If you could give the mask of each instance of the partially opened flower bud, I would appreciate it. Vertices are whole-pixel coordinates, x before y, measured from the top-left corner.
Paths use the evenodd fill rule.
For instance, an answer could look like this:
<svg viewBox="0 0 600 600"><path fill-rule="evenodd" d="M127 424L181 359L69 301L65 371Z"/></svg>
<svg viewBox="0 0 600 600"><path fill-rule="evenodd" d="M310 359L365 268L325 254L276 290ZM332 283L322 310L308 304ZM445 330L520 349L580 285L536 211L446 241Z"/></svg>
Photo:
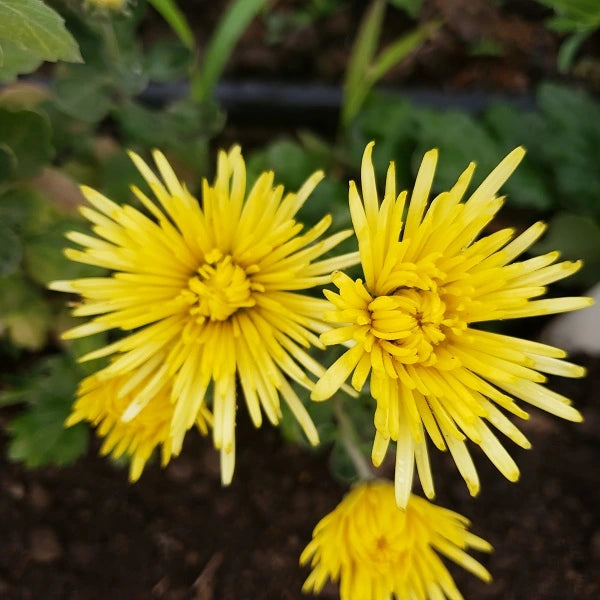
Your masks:
<svg viewBox="0 0 600 600"><path fill-rule="evenodd" d="M443 555L487 582L491 580L489 572L465 551L469 548L489 552L492 548L486 541L468 531L469 521L457 513L435 505L412 494L404 511L396 506L393 483L379 480L361 484L355 487L336 508L318 523L313 533L313 538L300 557L300 563L304 565L310 562L313 569L303 587L303 591L319 593L329 579L339 583L341 600L382 600L401 599L438 600L462 598L449 572L437 553Z"/></svg>

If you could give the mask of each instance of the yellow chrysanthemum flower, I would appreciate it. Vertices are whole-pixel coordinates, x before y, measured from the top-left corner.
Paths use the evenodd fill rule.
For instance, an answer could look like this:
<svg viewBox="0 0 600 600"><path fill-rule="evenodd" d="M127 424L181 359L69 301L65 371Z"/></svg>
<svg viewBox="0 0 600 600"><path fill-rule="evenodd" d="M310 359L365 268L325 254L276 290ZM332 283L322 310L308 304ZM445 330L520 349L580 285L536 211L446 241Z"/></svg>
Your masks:
<svg viewBox="0 0 600 600"><path fill-rule="evenodd" d="M493 549L486 541L468 531L469 521L457 513L435 505L417 496L410 496L405 510L399 509L395 503L394 486L385 480L359 484L342 501L336 508L319 522L313 532L313 538L300 556L300 563L304 565L310 562L313 569L303 586L303 591L319 593L328 579L339 583L341 600L442 600L446 598L457 600L462 598L450 574L437 553L442 554L485 581L491 581L490 573L465 551L470 548L488 552Z"/></svg>
<svg viewBox="0 0 600 600"><path fill-rule="evenodd" d="M567 355L562 350L535 342L490 332L471 326L486 321L543 315L580 309L591 304L591 299L578 297L541 299L546 285L576 272L581 261L556 263L558 251L522 261L512 262L537 240L546 227L538 222L513 240L514 231L506 228L474 241L504 203L496 194L524 156L524 150L518 147L503 160L465 202L461 202L476 167L471 163L451 190L439 194L426 208L437 160L436 149L425 154L405 216L406 191L396 196L394 163L388 169L383 203L379 204L371 158L372 142L365 150L362 165L362 200L353 181L350 185L349 201L365 279L353 281L340 271L332 276L339 293L324 292L337 309L325 316L338 327L320 336L324 344L345 344L351 346L318 382L311 397L319 402L330 397L351 374L352 387L361 391L370 373L370 392L377 402L372 460L376 467L383 461L390 439L396 441L396 495L399 506L406 506L410 494L415 460L425 494L432 499L434 492L424 430L439 450L449 449L473 496L479 491L479 479L465 442L467 438L478 444L500 471L512 482L520 477L517 466L483 419L523 448L530 448L528 440L497 407L526 419L528 415L513 400L517 398L572 422L582 420L568 399L541 386L547 373L571 377L583 377L585 369L562 360Z"/></svg>
<svg viewBox="0 0 600 600"><path fill-rule="evenodd" d="M353 233L347 230L316 242L332 223L328 215L306 233L293 218L322 177L321 171L312 175L296 194L284 194L283 186L274 186L274 173L262 173L246 197L246 170L239 146L227 153L221 151L214 185L203 182L202 207L181 184L161 152L153 155L164 184L136 154L130 156L158 199L158 205L135 187L131 188L149 215L130 205L120 206L88 187L82 191L93 208L82 207L81 212L92 224L96 237L72 231L67 237L85 250L66 249L69 259L110 269L112 276L53 282L51 289L80 294L84 301L72 311L75 316L93 316L92 320L65 333L67 339L115 329L129 334L80 360L112 356L112 362L95 375L93 393L83 386L75 410L76 420L102 421L102 400L109 389L120 401L103 405L108 425L100 430L104 434L113 425L112 438L141 448L145 439L144 412L150 405L165 404L163 416L171 412L168 431L148 437L147 445L162 443L164 460L180 451L185 433L203 414L207 392L212 388L213 440L220 452L223 484L231 482L235 458L236 382L238 376L253 424L261 426L263 409L270 422L277 425L281 417L280 396L284 399L313 445L318 443L317 430L286 376L311 389L313 384L304 370L320 376L325 370L304 350L312 345L322 347L317 334L328 328L321 317L331 304L296 292L328 282L331 270L358 263L358 252L313 262ZM138 451L137 462L148 453Z"/></svg>
<svg viewBox="0 0 600 600"><path fill-rule="evenodd" d="M164 467L173 454L170 430L173 415L174 405L170 400L170 390L163 388L147 403L134 419L126 421L121 418L127 408L143 390L143 382L136 383L134 378L119 376L104 379L96 374L81 381L73 410L66 423L67 427L82 421L90 421L97 429L98 434L105 438L101 451L102 455L112 454L116 459L125 454L130 457L130 480L135 481L139 478L147 461L157 446L161 447L161 462ZM212 416L204 404L197 413L195 424L203 435L208 435L208 427L212 422Z"/></svg>

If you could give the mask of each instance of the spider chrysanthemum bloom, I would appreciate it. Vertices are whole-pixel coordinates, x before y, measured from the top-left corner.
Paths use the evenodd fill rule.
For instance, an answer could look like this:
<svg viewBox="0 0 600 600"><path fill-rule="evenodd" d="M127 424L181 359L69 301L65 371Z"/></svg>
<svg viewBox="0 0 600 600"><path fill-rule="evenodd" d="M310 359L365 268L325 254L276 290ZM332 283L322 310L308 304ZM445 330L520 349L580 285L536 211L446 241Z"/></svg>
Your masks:
<svg viewBox="0 0 600 600"><path fill-rule="evenodd" d="M446 598L457 600L462 598L450 574L438 554L443 555L487 582L491 580L489 572L465 551L471 548L488 553L492 548L486 541L468 531L469 521L457 513L435 505L420 497L410 495L405 511L396 506L393 485L385 480L360 484L351 491L336 508L319 522L314 530L312 539L299 558L302 565L310 563L313 569L303 586L303 591L319 593L327 581L339 582L341 600L388 600L397 599L442 600Z"/></svg>
<svg viewBox="0 0 600 600"><path fill-rule="evenodd" d="M522 147L511 152L466 200L462 201L476 166L471 163L451 190L441 193L427 206L438 153L430 150L422 161L405 217L406 192L396 195L394 164L389 166L383 202L379 205L369 143L362 161L362 200L353 181L348 197L365 279L353 281L340 271L332 276L339 293L324 292L337 309L326 316L338 326L320 336L323 343L351 345L318 382L311 397L319 401L329 398L352 373L352 387L361 390L370 374L370 392L377 403L372 458L376 466L383 461L390 439L396 441L396 493L399 506L405 507L411 490L415 460L424 491L430 499L434 496L425 432L439 450L449 450L472 495L480 489L477 473L465 442L473 440L509 480L518 480L519 472L516 464L488 426L485 420L520 446L527 449L531 444L498 407L522 418L529 416L514 400L521 400L570 421L582 420L568 399L541 386L546 379L542 372L570 377L583 377L585 369L562 360L566 355L561 349L476 328L481 322L551 314L579 309L592 304L589 298L576 297L541 299L546 285L578 271L581 262L557 262L558 251L516 262L512 262L537 240L546 227L538 222L515 238L513 229L504 229L477 239L504 202L496 194L524 156Z"/></svg>
<svg viewBox="0 0 600 600"><path fill-rule="evenodd" d="M180 182L163 155L156 151L153 156L163 181L136 155L130 155L159 202L153 201L137 188L131 188L147 213L129 205L120 206L88 187L82 190L92 207L82 207L82 214L93 223L94 236L73 232L67 236L84 250L66 249L68 258L112 270L111 276L54 282L51 289L80 294L84 300L72 311L75 316L93 317L90 321L67 332L65 338L75 338L113 329L128 334L80 360L111 356L111 364L97 372L91 384L82 386L75 409L76 419L102 423L101 434L106 434L112 425L114 438L131 438L132 448L145 436L143 422L148 406L167 403L164 414L171 413L166 440L162 429L155 439L162 444L163 462L180 451L186 431L195 424L206 409L206 396L212 397L214 445L221 451L221 471L224 484L231 482L235 457L236 385L239 380L250 416L257 427L261 425L263 411L273 425L281 419L280 397L288 404L312 444L318 443L318 433L287 377L310 389L313 384L305 371L317 376L325 371L306 351L311 345L322 346L317 335L327 328L322 316L330 303L297 292L328 282L331 270L358 263L358 253L317 260L353 232L345 230L317 242L332 222L329 215L305 233L294 217L322 177L320 171L312 175L297 193L284 194L283 186L274 186L273 172L262 173L246 196L246 167L238 146L228 153L220 152L214 185L203 182L202 207ZM118 403L100 401L109 390L119 398ZM132 425L124 434L124 422Z"/></svg>
<svg viewBox="0 0 600 600"><path fill-rule="evenodd" d="M84 379L80 384L75 405L65 425L70 426L82 421L90 421L97 429L98 435L105 438L100 451L102 455L111 454L116 459L126 454L130 459L129 477L131 481L136 481L140 476L146 463L156 448L160 447L162 466L166 465L174 453L170 433L174 405L170 400L170 389L164 388L147 403L134 419L125 420L121 418L127 408L142 390L144 384L122 375L105 379L95 374ZM207 435L213 418L209 410L203 404L197 413L195 423L201 434Z"/></svg>

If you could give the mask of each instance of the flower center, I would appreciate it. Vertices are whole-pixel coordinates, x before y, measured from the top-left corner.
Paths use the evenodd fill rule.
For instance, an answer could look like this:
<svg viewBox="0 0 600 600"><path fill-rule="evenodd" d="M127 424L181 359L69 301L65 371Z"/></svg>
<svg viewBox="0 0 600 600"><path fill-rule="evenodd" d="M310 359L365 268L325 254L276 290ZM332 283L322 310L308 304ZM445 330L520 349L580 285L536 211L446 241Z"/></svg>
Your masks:
<svg viewBox="0 0 600 600"><path fill-rule="evenodd" d="M436 346L446 338L446 329L454 324L454 319L447 318L445 304L437 293L412 289L403 289L390 296L380 296L368 304L370 315L370 332L377 338L384 341L384 347L402 363L426 363L435 361L434 351Z"/></svg>
<svg viewBox="0 0 600 600"><path fill-rule="evenodd" d="M234 262L230 255L224 255L219 249L214 249L205 256L205 264L198 268L197 274L188 281L189 289L182 293L191 306L189 313L198 317L198 322L202 323L207 318L213 321L223 321L227 319L240 308L254 306L256 302L252 295L252 290L257 290L263 286L253 284L248 275L257 271L256 267L244 268Z"/></svg>

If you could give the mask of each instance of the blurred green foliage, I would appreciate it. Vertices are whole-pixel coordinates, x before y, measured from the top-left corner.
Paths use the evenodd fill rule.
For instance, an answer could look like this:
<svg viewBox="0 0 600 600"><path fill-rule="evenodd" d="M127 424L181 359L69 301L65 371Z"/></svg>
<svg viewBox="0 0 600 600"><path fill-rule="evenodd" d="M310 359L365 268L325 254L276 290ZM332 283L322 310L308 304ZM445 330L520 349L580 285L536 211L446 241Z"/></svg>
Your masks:
<svg viewBox="0 0 600 600"><path fill-rule="evenodd" d="M558 57L559 70L564 73L569 71L581 46L600 26L600 3L596 0L536 0L541 4L553 9L556 14L547 21L548 28L556 32L567 35L561 46Z"/></svg>
<svg viewBox="0 0 600 600"><path fill-rule="evenodd" d="M300 4L292 10L279 10L276 5L264 15L264 20L266 28L266 41L270 44L279 44L288 36L298 33L303 29L341 10L347 9L348 5L342 0L309 0Z"/></svg>

